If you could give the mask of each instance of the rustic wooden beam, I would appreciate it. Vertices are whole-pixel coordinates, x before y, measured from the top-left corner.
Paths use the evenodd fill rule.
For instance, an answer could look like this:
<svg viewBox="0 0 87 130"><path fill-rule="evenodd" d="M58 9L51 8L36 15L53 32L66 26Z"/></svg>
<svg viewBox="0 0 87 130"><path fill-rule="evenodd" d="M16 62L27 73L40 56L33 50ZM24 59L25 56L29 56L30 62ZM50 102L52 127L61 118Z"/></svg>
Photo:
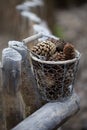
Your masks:
<svg viewBox="0 0 87 130"><path fill-rule="evenodd" d="M37 87L36 80L35 82L34 76L31 70L31 67L29 58L29 54L25 48L26 48L28 47L24 46L22 42L14 41L9 41L8 45L10 45L8 46L14 49L20 53L22 57L22 64L21 75L22 75L21 77L22 83L20 88L26 105L26 116L28 116L32 113L36 111L37 109L41 107L42 103L41 102L40 97L36 89Z"/></svg>
<svg viewBox="0 0 87 130"><path fill-rule="evenodd" d="M22 58L20 54L16 51L11 48L7 48L3 50L2 53L2 60L3 72L3 76L2 74L3 78L3 87L6 91L7 88L8 93L11 93L12 95L16 93L19 89L20 83L21 68L21 62ZM17 83L16 81L17 79Z"/></svg>
<svg viewBox="0 0 87 130"><path fill-rule="evenodd" d="M4 110L3 107L4 109L3 104L3 99L2 86L2 66L0 61L0 130L7 130L6 127L6 123Z"/></svg>
<svg viewBox="0 0 87 130"><path fill-rule="evenodd" d="M31 12L26 11L22 11L21 14L23 17L27 18L33 22L34 23L35 23L39 24L41 21L41 19L35 14Z"/></svg>
<svg viewBox="0 0 87 130"><path fill-rule="evenodd" d="M63 102L54 102L48 103L34 113L23 121L18 125L14 128L11 130L30 130L28 129L33 130L52 130L57 127L59 127L66 121L71 117L77 112L78 112L79 108L79 102L78 98L74 93L70 98Z"/></svg>
<svg viewBox="0 0 87 130"><path fill-rule="evenodd" d="M7 129L9 129L9 130L19 123L19 122L23 120L25 116L25 108L23 100L20 92L21 78L21 62L22 58L20 54L15 50L11 48L7 48L2 51L2 67L3 65L2 72L2 81L3 93L4 109L4 113L5 113Z"/></svg>

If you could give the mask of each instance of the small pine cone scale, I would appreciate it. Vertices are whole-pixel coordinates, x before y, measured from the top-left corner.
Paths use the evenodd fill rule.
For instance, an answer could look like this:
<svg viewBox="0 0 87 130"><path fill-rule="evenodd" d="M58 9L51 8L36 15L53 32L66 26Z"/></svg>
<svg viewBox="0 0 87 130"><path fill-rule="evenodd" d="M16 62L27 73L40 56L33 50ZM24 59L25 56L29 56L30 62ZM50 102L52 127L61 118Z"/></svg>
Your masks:
<svg viewBox="0 0 87 130"><path fill-rule="evenodd" d="M56 48L55 44L50 41L43 41L45 42L41 42L37 44L34 46L33 45L32 51L37 54L43 56L49 57L49 56L53 55L56 50Z"/></svg>
<svg viewBox="0 0 87 130"><path fill-rule="evenodd" d="M63 52L58 53L57 51L54 55L49 58L50 61L64 61L65 60L65 56L64 56Z"/></svg>
<svg viewBox="0 0 87 130"><path fill-rule="evenodd" d="M73 45L69 43L67 43L64 47L63 52L65 56L65 59L68 60L75 58L75 49Z"/></svg>

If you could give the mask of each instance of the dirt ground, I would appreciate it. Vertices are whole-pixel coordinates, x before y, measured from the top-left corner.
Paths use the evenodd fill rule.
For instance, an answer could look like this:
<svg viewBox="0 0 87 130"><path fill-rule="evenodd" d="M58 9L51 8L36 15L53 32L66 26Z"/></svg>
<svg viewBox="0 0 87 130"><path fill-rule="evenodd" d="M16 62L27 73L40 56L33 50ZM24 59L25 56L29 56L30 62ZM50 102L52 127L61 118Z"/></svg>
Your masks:
<svg viewBox="0 0 87 130"><path fill-rule="evenodd" d="M63 32L63 37L68 41L72 42L75 46L81 53L81 57L79 70L76 83L75 86L76 91L78 94L80 98L80 101L81 109L79 113L67 123L64 125L63 130L70 130L68 129L75 130L87 130L87 5L83 5L83 6L76 8L75 7L71 9L65 10L57 10L56 14L56 18L58 25L59 26L60 26Z"/></svg>

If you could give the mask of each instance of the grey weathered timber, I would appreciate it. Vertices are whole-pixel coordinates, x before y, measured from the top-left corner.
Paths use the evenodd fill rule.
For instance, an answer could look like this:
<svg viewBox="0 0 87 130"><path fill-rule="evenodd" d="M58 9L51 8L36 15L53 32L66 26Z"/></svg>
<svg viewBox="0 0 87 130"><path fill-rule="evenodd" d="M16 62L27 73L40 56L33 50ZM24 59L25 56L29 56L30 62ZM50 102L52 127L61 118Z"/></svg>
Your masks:
<svg viewBox="0 0 87 130"><path fill-rule="evenodd" d="M5 89L6 90L7 88L8 93L12 93L10 94L17 92L19 88L20 84L20 79L21 75L20 77L21 73L21 62L22 58L20 54L16 51L11 48L7 48L3 50L2 53L2 60L3 72L3 76L2 74L3 78L3 86Z"/></svg>
<svg viewBox="0 0 87 130"><path fill-rule="evenodd" d="M22 75L21 77L22 83L20 88L26 105L26 115L28 116L32 113L36 111L40 106L41 108L41 102L40 97L36 89L37 88L36 84L37 85L35 80L34 77L33 72L32 74L31 67L29 58L29 54L25 48L27 48L26 46L24 47L22 42L14 41L9 41L8 45L10 45L8 46L14 49L20 53L22 57L22 64L21 75Z"/></svg>
<svg viewBox="0 0 87 130"><path fill-rule="evenodd" d="M2 69L2 76L3 82L2 80L3 93L4 109L4 113L5 113L7 129L9 130L19 123L19 122L23 120L25 116L25 106L23 101L22 96L20 92L21 78L21 62L22 58L20 54L15 50L11 48L7 48L2 51L2 64L3 68Z"/></svg>
<svg viewBox="0 0 87 130"><path fill-rule="evenodd" d="M34 113L23 121L18 125L14 128L11 130L52 130L57 127L61 127L59 126L61 125L71 117L77 112L78 112L79 108L79 102L78 98L74 93L70 98L63 102L56 102L48 103Z"/></svg>
<svg viewBox="0 0 87 130"><path fill-rule="evenodd" d="M19 53L20 53L22 57L22 61L26 60L27 54L27 48L28 47L24 46L23 42L15 41L9 41L8 44L9 47L14 49L15 50ZM21 68L21 70L22 70L22 69Z"/></svg>
<svg viewBox="0 0 87 130"><path fill-rule="evenodd" d="M47 35L51 34L51 32L47 25L48 24L44 21L39 24L34 24L33 27L34 32L37 33L42 32Z"/></svg>
<svg viewBox="0 0 87 130"><path fill-rule="evenodd" d="M34 23L35 23L39 24L41 21L41 19L35 14L31 12L26 11L22 11L21 14L22 16L27 18L33 22Z"/></svg>
<svg viewBox="0 0 87 130"><path fill-rule="evenodd" d="M0 61L0 130L7 130L6 127L6 123L4 110L3 107L4 109L3 104L3 99L2 86L2 66Z"/></svg>
<svg viewBox="0 0 87 130"><path fill-rule="evenodd" d="M24 6L23 5L26 6L27 10L29 10L29 11L34 13L38 15L39 17L43 18L44 14L44 1L36 0L32 0L34 1L28 1L24 2L24 4L22 4L22 7ZM23 8L21 9L23 10ZM25 8L24 9L25 11Z"/></svg>

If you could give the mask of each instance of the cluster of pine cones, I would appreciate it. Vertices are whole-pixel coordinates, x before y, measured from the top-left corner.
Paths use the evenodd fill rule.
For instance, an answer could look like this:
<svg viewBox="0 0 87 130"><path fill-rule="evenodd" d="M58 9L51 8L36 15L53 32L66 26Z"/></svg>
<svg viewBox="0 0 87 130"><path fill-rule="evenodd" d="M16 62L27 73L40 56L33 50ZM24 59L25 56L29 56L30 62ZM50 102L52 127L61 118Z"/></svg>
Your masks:
<svg viewBox="0 0 87 130"><path fill-rule="evenodd" d="M57 40L53 38L48 38L47 40L39 43L34 46L33 45L32 51L38 55L43 56L45 56L45 59L49 61L60 61L69 60L75 58L75 49L73 45L69 43L65 42L66 41L59 39L61 40Z"/></svg>

